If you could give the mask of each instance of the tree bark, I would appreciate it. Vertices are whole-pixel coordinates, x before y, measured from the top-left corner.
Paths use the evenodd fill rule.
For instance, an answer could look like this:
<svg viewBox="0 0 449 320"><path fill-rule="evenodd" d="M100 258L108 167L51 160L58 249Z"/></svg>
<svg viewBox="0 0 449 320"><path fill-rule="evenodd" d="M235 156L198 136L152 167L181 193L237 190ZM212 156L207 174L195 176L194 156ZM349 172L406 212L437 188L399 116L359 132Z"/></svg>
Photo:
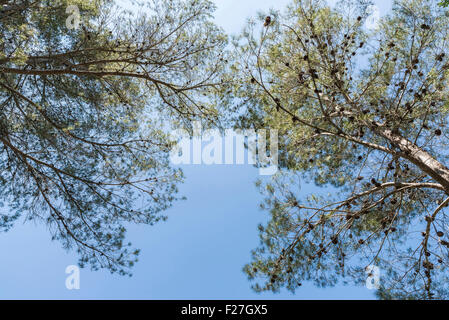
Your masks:
<svg viewBox="0 0 449 320"><path fill-rule="evenodd" d="M436 159L429 153L402 136L393 132L389 129L379 128L378 133L400 149L400 156L408 160L417 166L423 171L443 186L447 194L449 195L449 170L446 166Z"/></svg>

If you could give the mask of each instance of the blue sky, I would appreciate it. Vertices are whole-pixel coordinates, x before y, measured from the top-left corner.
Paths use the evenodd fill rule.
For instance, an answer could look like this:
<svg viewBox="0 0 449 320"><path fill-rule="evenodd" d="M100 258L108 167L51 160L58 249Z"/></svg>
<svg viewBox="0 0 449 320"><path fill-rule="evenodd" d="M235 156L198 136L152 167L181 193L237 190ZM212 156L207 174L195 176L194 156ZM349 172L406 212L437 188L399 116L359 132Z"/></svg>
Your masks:
<svg viewBox="0 0 449 320"><path fill-rule="evenodd" d="M263 293L257 294L250 290L250 285L242 271L242 267L250 260L250 251L258 245L257 224L266 220L267 214L258 210L258 204L261 199L253 183L258 177L258 170L248 165L233 165L205 166L192 165L183 167L187 180L179 189L188 199L178 203L165 213L169 216L168 221L152 226L133 226L128 229L128 239L137 247L142 249L139 262L135 265L133 278L122 277L103 271L92 272L87 269L81 269L80 290L67 290L65 286L66 275L65 270L68 265L77 264L76 253L63 251L59 242L52 242L45 226L19 222L11 231L0 235L0 299L374 299L373 292L365 288L341 287L318 289L307 283L294 295L283 290L280 294ZM290 1L282 0L216 0L217 5L216 20L229 33L239 32L247 18L270 8L281 9ZM382 15L391 6L390 1L376 1Z"/></svg>

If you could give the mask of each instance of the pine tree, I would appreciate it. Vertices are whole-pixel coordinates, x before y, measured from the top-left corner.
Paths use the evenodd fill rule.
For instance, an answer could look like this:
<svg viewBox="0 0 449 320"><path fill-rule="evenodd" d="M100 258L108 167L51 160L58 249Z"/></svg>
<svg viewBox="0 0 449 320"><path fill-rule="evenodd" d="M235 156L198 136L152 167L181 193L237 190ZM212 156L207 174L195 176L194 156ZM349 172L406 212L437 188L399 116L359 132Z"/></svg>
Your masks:
<svg viewBox="0 0 449 320"><path fill-rule="evenodd" d="M209 0L133 1L139 10L127 11L115 6L114 1L98 0L48 0L42 1L22 0L16 1L0 0L0 196L7 206L0 216L0 228L7 231L18 218L45 223L55 239L61 241L65 248L78 250L81 264L126 274L137 259L138 250L132 249L125 241L125 222L152 224L164 218L161 212L178 199L177 186L182 180L182 173L170 167L169 152L175 141L168 134L170 128L182 126L188 128L192 120L215 121L217 112L212 98L205 102L205 96L212 96L218 91L224 62L222 57L227 37L210 21L214 6ZM75 23L79 11L79 25Z"/></svg>
<svg viewBox="0 0 449 320"><path fill-rule="evenodd" d="M270 213L270 222L260 226L261 245L253 253L253 261L244 268L250 279L255 280L254 289L277 291L284 287L294 291L305 281L310 280L320 287L350 281L365 285L367 266L374 265L381 269L379 298L448 298L448 220L446 214L449 201L448 137L447 126L449 106L448 18L434 0L401 0L395 2L391 13L380 20L373 31L363 25L368 16L369 1L341 1L333 9L320 0L295 0L286 14L272 13L274 23L268 28L261 28L259 24L250 23L239 40L234 65L239 113L235 120L241 129L252 126L279 129L281 172L270 181L258 184L266 198L261 207ZM314 184L322 188L311 194L305 191Z"/></svg>

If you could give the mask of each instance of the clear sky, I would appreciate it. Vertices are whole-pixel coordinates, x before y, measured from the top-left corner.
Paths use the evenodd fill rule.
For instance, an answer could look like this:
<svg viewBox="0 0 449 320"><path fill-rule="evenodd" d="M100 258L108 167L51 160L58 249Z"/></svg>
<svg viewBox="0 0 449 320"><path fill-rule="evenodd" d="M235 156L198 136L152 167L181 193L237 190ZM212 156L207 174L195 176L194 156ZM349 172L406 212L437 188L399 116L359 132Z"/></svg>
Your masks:
<svg viewBox="0 0 449 320"><path fill-rule="evenodd" d="M186 201L176 203L174 207L166 212L169 217L168 221L152 226L134 226L128 229L128 238L136 247L141 248L140 260L135 267L133 278L122 277L103 271L92 272L87 269L81 269L80 290L67 290L65 286L66 275L65 270L68 265L76 264L78 258L74 252L64 252L59 242L52 242L45 226L19 222L11 231L0 235L0 299L199 299L374 299L373 292L365 288L341 287L318 289L307 283L294 295L285 291L275 295L270 293L257 294L251 291L249 283L242 271L244 264L250 261L250 251L258 245L257 224L267 219L267 214L258 210L258 204L261 199L253 183L258 177L258 170L248 165L194 166L184 166L186 181L180 188L181 193L187 197ZM239 32L247 18L270 8L281 9L290 1L284 0L216 0L217 5L216 20L229 33ZM390 0L375 1L383 15L391 5Z"/></svg>

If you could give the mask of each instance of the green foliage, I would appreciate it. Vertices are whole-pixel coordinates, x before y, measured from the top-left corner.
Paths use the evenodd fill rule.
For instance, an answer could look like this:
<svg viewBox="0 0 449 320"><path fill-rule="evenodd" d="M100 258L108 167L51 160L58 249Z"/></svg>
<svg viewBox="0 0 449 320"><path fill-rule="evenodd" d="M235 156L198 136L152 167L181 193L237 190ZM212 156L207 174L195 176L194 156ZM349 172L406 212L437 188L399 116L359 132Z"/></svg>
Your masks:
<svg viewBox="0 0 449 320"><path fill-rule="evenodd" d="M377 29L368 30L364 23L368 16L369 1L341 1L332 9L324 1L296 0L284 14L270 12L272 24L263 27L264 15L249 23L239 39L235 39L234 95L239 116L233 119L238 127L267 127L279 130L281 167L283 172L259 187L266 200L261 207L271 215L268 224L260 227L260 245L253 253L253 261L244 268L257 291L270 290L276 292L285 287L292 291L298 290L303 281L312 281L319 286L333 285L339 281L365 285L365 266L377 265L382 271L380 298L443 298L448 296L446 267L449 262L446 237L448 222L442 201L449 195L449 169L443 164L448 162L447 102L449 97L448 18L433 0L403 0L395 2L392 13L379 21ZM323 189L307 196L304 189L313 184Z"/></svg>
<svg viewBox="0 0 449 320"><path fill-rule="evenodd" d="M115 7L113 1L82 0L1 1L0 6L0 194L8 206L8 210L0 218L0 227L6 230L20 217L46 224L54 239L62 242L65 248L78 250L81 264L126 274L137 259L138 252L125 243L125 224L130 223L153 224L166 217L160 214L177 200L177 186L182 180L182 172L170 166L169 152L176 141L167 133L170 128L182 126L190 128L191 120L200 119L208 123L216 121L217 109L213 97L220 92L219 76L223 69L222 58L227 37L210 21L214 6L207 0L134 2L139 13L124 11ZM67 5L78 5L82 22L78 29L67 29Z"/></svg>

